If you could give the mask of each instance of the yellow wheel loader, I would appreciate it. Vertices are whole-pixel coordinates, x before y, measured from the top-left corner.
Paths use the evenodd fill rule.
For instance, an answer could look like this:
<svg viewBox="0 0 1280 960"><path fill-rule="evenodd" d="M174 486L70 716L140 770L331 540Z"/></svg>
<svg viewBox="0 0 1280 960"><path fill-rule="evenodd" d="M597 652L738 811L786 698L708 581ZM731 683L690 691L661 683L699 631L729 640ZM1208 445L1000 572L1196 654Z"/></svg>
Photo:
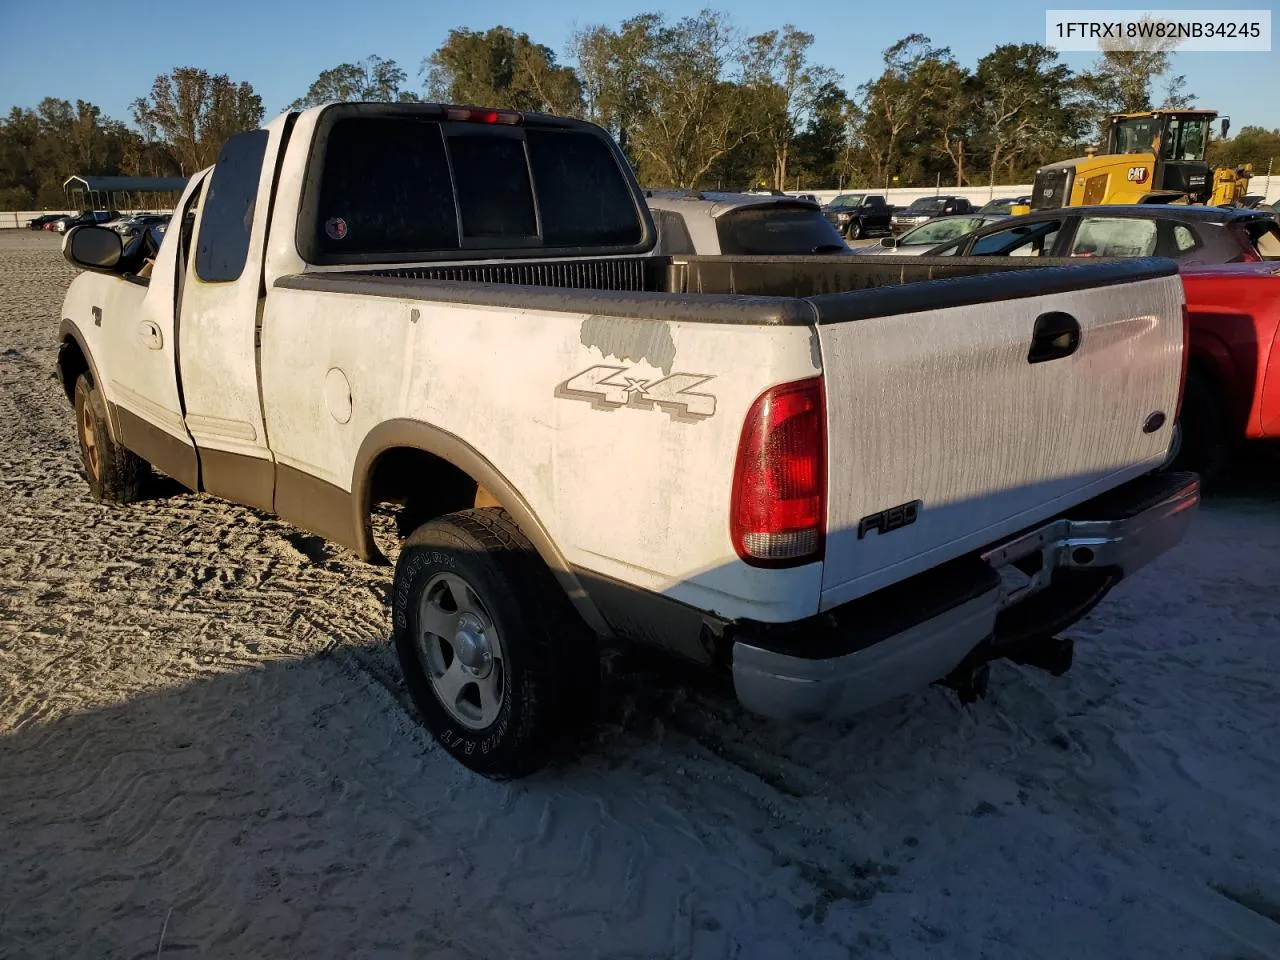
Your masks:
<svg viewBox="0 0 1280 960"><path fill-rule="evenodd" d="M1211 170L1205 158L1212 124L1218 115L1214 110L1159 110L1141 113L1111 115L1105 152L1046 165L1037 170L1030 205L1013 209L1013 214L1069 206L1105 204L1184 203L1230 206L1242 203L1251 174L1251 164L1240 168ZM1225 139L1229 126L1229 118L1222 118L1220 136Z"/></svg>

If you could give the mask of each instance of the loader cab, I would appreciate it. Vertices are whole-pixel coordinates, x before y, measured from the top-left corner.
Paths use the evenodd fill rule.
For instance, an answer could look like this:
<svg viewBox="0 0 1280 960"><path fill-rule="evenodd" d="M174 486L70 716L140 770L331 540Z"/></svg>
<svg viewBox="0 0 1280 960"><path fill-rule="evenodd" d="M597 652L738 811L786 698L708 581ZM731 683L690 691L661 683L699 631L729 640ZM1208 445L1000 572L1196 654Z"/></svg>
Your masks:
<svg viewBox="0 0 1280 960"><path fill-rule="evenodd" d="M1150 166L1149 183L1143 185L1150 192L1174 192L1184 194L1193 202L1207 203L1213 187L1211 173L1206 157L1211 124L1218 114L1210 110L1187 110L1183 111L1158 111L1112 116L1106 154L1113 156L1140 154L1152 158L1148 163L1135 163L1133 169ZM1223 137L1228 121L1223 119Z"/></svg>

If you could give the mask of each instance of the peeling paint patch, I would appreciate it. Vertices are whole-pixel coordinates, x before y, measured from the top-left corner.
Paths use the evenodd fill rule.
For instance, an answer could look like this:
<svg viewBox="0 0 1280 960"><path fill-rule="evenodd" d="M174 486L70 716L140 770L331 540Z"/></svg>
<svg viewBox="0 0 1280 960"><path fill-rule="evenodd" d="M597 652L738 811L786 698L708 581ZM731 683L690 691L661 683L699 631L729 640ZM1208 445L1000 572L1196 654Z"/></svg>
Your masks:
<svg viewBox="0 0 1280 960"><path fill-rule="evenodd" d="M612 357L623 361L636 362L642 361L662 370L665 375L670 375L677 351L667 322L653 320L596 316L592 316L583 321L580 332L580 341L584 346L598 348L606 359Z"/></svg>
<svg viewBox="0 0 1280 960"><path fill-rule="evenodd" d="M821 347L817 329L814 326L810 331L809 341L811 354L811 361L816 372L822 372L822 362Z"/></svg>

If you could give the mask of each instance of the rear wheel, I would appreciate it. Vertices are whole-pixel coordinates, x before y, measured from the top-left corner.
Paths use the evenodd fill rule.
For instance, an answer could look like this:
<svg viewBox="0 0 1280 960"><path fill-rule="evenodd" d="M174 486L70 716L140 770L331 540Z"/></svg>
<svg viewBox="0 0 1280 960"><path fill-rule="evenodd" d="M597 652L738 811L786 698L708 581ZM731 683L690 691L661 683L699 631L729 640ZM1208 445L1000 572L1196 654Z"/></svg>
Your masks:
<svg viewBox="0 0 1280 960"><path fill-rule="evenodd" d="M77 378L74 394L74 402L82 466L93 498L100 502L127 504L138 500L149 469L147 462L113 440L109 431L105 403L91 375L87 371Z"/></svg>
<svg viewBox="0 0 1280 960"><path fill-rule="evenodd" d="M857 240L861 238L863 234L863 226L860 220L855 219L851 221L847 228L846 235L847 239L852 240Z"/></svg>
<svg viewBox="0 0 1280 960"><path fill-rule="evenodd" d="M1230 457L1230 441L1224 409L1217 390L1210 377L1197 367L1188 370L1180 416L1181 441L1179 451L1169 466L1171 470L1190 470L1200 474L1202 484L1207 487L1213 485L1225 473Z"/></svg>
<svg viewBox="0 0 1280 960"><path fill-rule="evenodd" d="M406 541L397 560L392 606L394 642L408 689L429 732L453 757L477 773L496 779L516 778L534 772L546 762L594 697L599 658L595 644L568 604L567 598L527 539L504 510L488 508L454 513L423 524Z"/></svg>

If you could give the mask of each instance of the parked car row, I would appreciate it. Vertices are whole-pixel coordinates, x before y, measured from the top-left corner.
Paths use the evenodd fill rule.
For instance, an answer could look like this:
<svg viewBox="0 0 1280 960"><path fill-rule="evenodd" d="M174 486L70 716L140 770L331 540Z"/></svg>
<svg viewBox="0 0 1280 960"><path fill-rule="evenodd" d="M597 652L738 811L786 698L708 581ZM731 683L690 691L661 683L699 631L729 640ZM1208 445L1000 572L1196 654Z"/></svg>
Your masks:
<svg viewBox="0 0 1280 960"><path fill-rule="evenodd" d="M27 228L34 231L44 230L64 234L73 227L88 224L107 226L127 238L131 237L150 226L162 226L168 222L169 215L145 213L123 214L114 210L95 210L72 214L46 214L27 221Z"/></svg>
<svg viewBox="0 0 1280 960"><path fill-rule="evenodd" d="M972 203L962 196L941 195L918 198L905 208L893 207L882 194L854 192L839 195L822 208L828 219L850 241L877 234L899 235L915 229L924 223L940 218L970 215L976 213L987 215L1009 215L1013 206L1029 202L1029 197L1014 197L994 199L976 211Z"/></svg>

